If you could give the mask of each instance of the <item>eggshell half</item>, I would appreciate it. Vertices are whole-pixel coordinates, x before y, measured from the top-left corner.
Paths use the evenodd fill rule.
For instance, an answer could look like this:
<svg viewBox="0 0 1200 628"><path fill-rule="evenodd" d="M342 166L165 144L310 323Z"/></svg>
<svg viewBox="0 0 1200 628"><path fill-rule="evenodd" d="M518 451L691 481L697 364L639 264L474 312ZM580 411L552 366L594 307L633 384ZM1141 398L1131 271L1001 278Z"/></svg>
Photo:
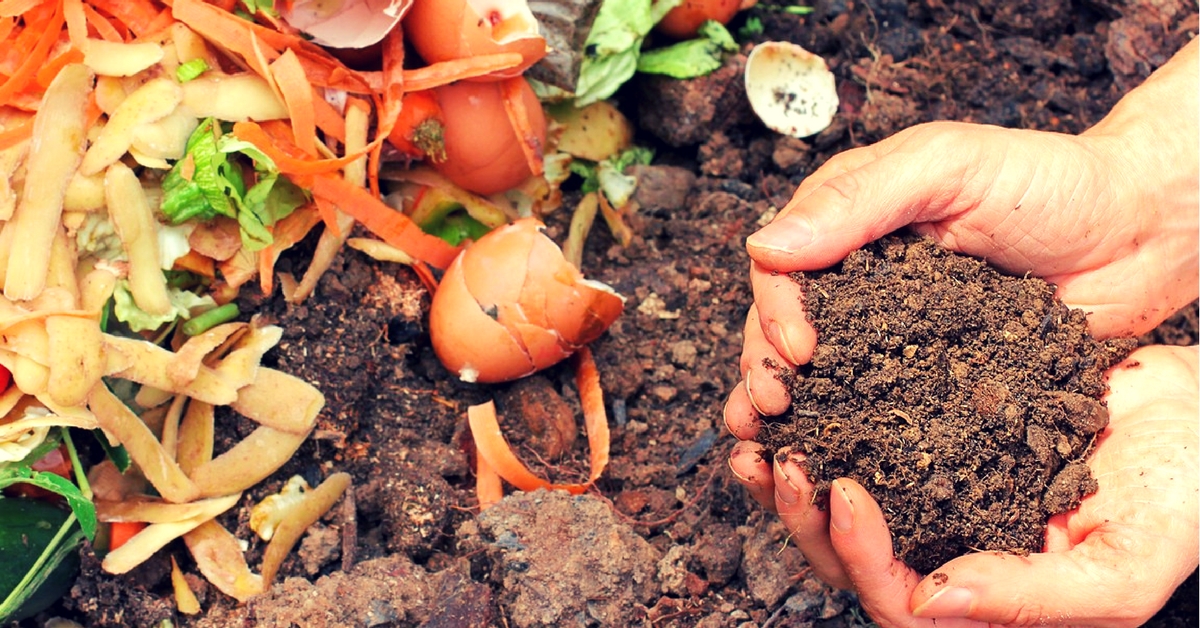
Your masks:
<svg viewBox="0 0 1200 628"><path fill-rule="evenodd" d="M766 42L756 46L747 58L744 75L746 92L752 108L767 127L779 133L797 138L809 137L828 127L837 113L839 103L834 76L822 58L790 42Z"/></svg>
<svg viewBox="0 0 1200 628"><path fill-rule="evenodd" d="M312 37L315 43L336 48L364 48L379 42L405 15L413 0L296 0L291 3L282 3L281 16L287 23Z"/></svg>
<svg viewBox="0 0 1200 628"><path fill-rule="evenodd" d="M430 314L430 335L435 352L446 367L466 381L497 382L520 378L559 362L601 335L623 310L623 298L603 283L586 280L576 268L566 261L557 245L542 233L542 224L534 219L524 219L494 230L466 249L447 270L433 298Z"/></svg>

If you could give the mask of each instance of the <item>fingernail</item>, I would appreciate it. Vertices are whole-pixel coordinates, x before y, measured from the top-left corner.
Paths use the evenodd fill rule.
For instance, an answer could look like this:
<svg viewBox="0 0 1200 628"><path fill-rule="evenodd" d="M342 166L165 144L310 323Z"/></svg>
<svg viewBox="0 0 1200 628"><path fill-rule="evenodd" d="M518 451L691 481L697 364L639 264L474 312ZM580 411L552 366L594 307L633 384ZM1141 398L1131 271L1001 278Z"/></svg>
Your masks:
<svg viewBox="0 0 1200 628"><path fill-rule="evenodd" d="M810 220L793 212L765 226L748 237L747 246L751 248L767 249L786 252L794 252L810 244L813 239L813 232Z"/></svg>
<svg viewBox="0 0 1200 628"><path fill-rule="evenodd" d="M785 360L794 365L798 364L798 361L786 334L783 332L783 328L778 323L773 321L768 326L767 332L768 338L772 344Z"/></svg>
<svg viewBox="0 0 1200 628"><path fill-rule="evenodd" d="M831 500L839 500L839 504L830 503L830 521L835 530L841 533L849 533L853 526L854 514L854 508L853 503L845 489L835 483L831 488Z"/></svg>
<svg viewBox="0 0 1200 628"><path fill-rule="evenodd" d="M914 616L930 618L953 618L966 617L971 613L974 603L974 595L970 590L959 587L949 587L936 593L913 611Z"/></svg>
<svg viewBox="0 0 1200 628"><path fill-rule="evenodd" d="M800 491L796 483L792 478L787 467L784 466L785 461L799 466L806 458L801 454L793 453L780 452L776 454L775 464L779 468L780 474L784 480L782 484L777 482L775 489L776 498L786 504L790 505L796 503L800 496Z"/></svg>

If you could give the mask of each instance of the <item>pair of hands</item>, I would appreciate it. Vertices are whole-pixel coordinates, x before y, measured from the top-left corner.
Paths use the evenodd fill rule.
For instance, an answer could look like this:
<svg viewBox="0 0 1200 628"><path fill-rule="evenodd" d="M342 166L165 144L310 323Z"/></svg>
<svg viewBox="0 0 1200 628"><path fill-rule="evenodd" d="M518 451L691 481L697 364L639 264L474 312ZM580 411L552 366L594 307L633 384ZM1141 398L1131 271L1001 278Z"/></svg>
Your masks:
<svg viewBox="0 0 1200 628"><path fill-rule="evenodd" d="M787 391L762 361L800 365L810 360L818 338L798 307L803 297L786 273L829 267L866 243L907 224L954 250L980 257L1013 274L1033 273L1055 284L1064 303L1088 311L1092 333L1100 338L1144 333L1197 297L1199 157L1197 153L1197 42L1190 43L1176 58L1123 100L1103 122L1079 137L951 123L935 123L911 128L877 144L838 155L806 179L778 218L748 239L755 303L747 317L740 382L726 401L725 422L740 441L731 454L730 467L755 499L780 515L817 575L830 584L857 589L864 608L883 626L947 625L951 623L1137 625L1149 618L1197 566L1200 493L1198 355L1196 347L1144 347L1109 372L1110 427L1101 434L1089 464L1101 487L1075 510L1048 521L1044 553L1023 557L983 552L956 558L925 579L893 557L890 534L878 505L860 485L846 478L834 482L826 511L811 505L812 487L802 472L803 452L788 452L767 461L754 441L764 416L779 415L791 408Z"/></svg>

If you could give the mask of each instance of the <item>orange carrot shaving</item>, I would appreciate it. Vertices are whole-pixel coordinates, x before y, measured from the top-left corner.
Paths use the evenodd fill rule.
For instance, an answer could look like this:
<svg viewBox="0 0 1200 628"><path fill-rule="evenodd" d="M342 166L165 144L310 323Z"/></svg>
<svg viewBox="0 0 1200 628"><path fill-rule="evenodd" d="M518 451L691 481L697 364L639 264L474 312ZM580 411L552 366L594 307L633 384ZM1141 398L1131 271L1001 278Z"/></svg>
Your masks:
<svg viewBox="0 0 1200 628"><path fill-rule="evenodd" d="M475 455L476 467L476 493L481 511L488 508L501 500L503 496L503 489L500 477L482 456Z"/></svg>
<svg viewBox="0 0 1200 628"><path fill-rule="evenodd" d="M460 249L435 236L426 233L407 216L401 212L392 208L363 188L348 182L338 176L325 174L313 177L310 186L298 181L298 185L311 189L314 197L324 199L341 211L352 216L367 229L384 241L402 250L414 258L441 269L445 269L458 253Z"/></svg>
<svg viewBox="0 0 1200 628"><path fill-rule="evenodd" d="M576 382L579 389L590 451L590 473L587 482L576 484L555 484L533 474L515 455L500 430L493 402L468 407L468 420L478 455L502 478L521 490L530 491L541 488L553 490L565 490L573 494L583 494L600 476L609 461L610 436L597 369L588 347L583 347L575 354Z"/></svg>
<svg viewBox="0 0 1200 628"><path fill-rule="evenodd" d="M294 52L287 50L269 66L287 108L297 146L306 153L312 156L317 156L316 139L316 130L313 88L309 82Z"/></svg>
<svg viewBox="0 0 1200 628"><path fill-rule="evenodd" d="M320 219L311 203L298 208L277 223L271 228L273 243L259 252L258 261L258 270L260 286L264 295L273 293L274 281L273 267L283 252L292 247L307 235Z"/></svg>
<svg viewBox="0 0 1200 628"><path fill-rule="evenodd" d="M2 0L0 3L0 16L10 17L20 15L29 11L45 1L43 0Z"/></svg>
<svg viewBox="0 0 1200 628"><path fill-rule="evenodd" d="M68 64L82 62L85 57L80 49L72 47L49 61L39 70L36 76L36 81L38 85L44 89L48 86L62 68Z"/></svg>
<svg viewBox="0 0 1200 628"><path fill-rule="evenodd" d="M239 139L253 144L274 161L277 168L284 174L306 176L335 172L361 156L361 154L352 154L330 159L313 159L298 155L289 154L286 149L287 143L267 133L262 125L252 122L245 121L235 123L232 134Z"/></svg>
<svg viewBox="0 0 1200 628"><path fill-rule="evenodd" d="M45 64L50 48L57 40L63 26L64 21L61 4L58 4L47 24L36 27L30 26L25 30L40 32L37 42L18 68L0 88L0 105L9 104L19 92L23 91L35 78L38 70Z"/></svg>
<svg viewBox="0 0 1200 628"><path fill-rule="evenodd" d="M431 294L437 291L438 281L427 264L423 262L418 262L410 266L426 288Z"/></svg>
<svg viewBox="0 0 1200 628"><path fill-rule="evenodd" d="M0 20L0 41L7 41L14 30L16 26L16 19L13 17L2 17Z"/></svg>
<svg viewBox="0 0 1200 628"><path fill-rule="evenodd" d="M519 140L519 144L532 174L539 177L543 172L542 145L531 123L522 90L525 80L522 76L518 76L502 80L500 86L506 114Z"/></svg>
<svg viewBox="0 0 1200 628"><path fill-rule="evenodd" d="M267 63L279 56L278 50L267 41L268 50L256 50L257 42L262 40L253 24L232 14L200 0L175 0L173 14L175 18L209 41L215 43L240 56L250 69L266 79L270 77L269 70L259 58L264 57Z"/></svg>
<svg viewBox="0 0 1200 628"><path fill-rule="evenodd" d="M188 271L206 277L215 278L215 263L213 259L197 252L193 249L189 249L188 253L178 258L174 261L173 268Z"/></svg>
<svg viewBox="0 0 1200 628"><path fill-rule="evenodd" d="M315 198L314 202L316 206L318 215L325 226L334 236L340 238L342 235L342 230L338 222L338 208L324 198Z"/></svg>
<svg viewBox="0 0 1200 628"><path fill-rule="evenodd" d="M110 523L109 540L109 552L118 549L133 537L147 527L147 523L143 522L129 521L115 521Z"/></svg>
<svg viewBox="0 0 1200 628"><path fill-rule="evenodd" d="M88 0L92 6L112 16L124 25L135 35L145 35L154 32L154 28L161 28L160 16L161 10L150 0Z"/></svg>
<svg viewBox="0 0 1200 628"><path fill-rule="evenodd" d="M458 80L475 78L515 67L523 61L520 53L496 53L433 63L424 67L403 71L404 91L420 91L448 84ZM385 78L378 72L362 72L372 89L382 90L385 84Z"/></svg>
<svg viewBox="0 0 1200 628"><path fill-rule="evenodd" d="M384 37L382 54L383 64L382 78L384 82L381 90L383 94L382 102L378 108L376 128L377 135L376 142L388 136L394 126L403 106L403 96L405 83L403 28L394 28Z"/></svg>
<svg viewBox="0 0 1200 628"><path fill-rule="evenodd" d="M98 12L90 5L84 5L84 10L88 25L95 30L102 40L114 42L120 42L124 40L124 36L110 20Z"/></svg>

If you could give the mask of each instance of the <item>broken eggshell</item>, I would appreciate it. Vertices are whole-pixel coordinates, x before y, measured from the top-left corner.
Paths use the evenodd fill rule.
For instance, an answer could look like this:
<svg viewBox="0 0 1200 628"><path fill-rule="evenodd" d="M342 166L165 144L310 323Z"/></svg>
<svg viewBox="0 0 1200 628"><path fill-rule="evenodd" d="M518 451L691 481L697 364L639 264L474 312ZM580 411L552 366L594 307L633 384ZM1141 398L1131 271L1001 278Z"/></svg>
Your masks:
<svg viewBox="0 0 1200 628"><path fill-rule="evenodd" d="M524 0L416 0L403 25L406 39L426 62L432 63L500 53L519 53L523 59L518 66L488 75L474 80L492 80L518 76L548 53L545 38L540 34L537 20Z"/></svg>
<svg viewBox="0 0 1200 628"><path fill-rule="evenodd" d="M441 362L464 381L490 383L514 380L555 364L601 335L621 313L625 299L603 283L585 279L579 271L564 259L561 249L543 232L543 224L529 217L494 230L464 250L447 269L431 303L429 330L432 345Z"/></svg>
<svg viewBox="0 0 1200 628"><path fill-rule="evenodd" d="M816 134L829 126L837 112L839 103L834 76L822 58L790 42L764 42L753 49L747 58L744 75L746 94L753 110L768 128L782 134L797 138L803 138Z"/></svg>
<svg viewBox="0 0 1200 628"><path fill-rule="evenodd" d="M364 48L379 42L404 16L412 4L412 0L297 0L291 3L282 3L281 16L288 24L312 37L315 43L336 48Z"/></svg>

